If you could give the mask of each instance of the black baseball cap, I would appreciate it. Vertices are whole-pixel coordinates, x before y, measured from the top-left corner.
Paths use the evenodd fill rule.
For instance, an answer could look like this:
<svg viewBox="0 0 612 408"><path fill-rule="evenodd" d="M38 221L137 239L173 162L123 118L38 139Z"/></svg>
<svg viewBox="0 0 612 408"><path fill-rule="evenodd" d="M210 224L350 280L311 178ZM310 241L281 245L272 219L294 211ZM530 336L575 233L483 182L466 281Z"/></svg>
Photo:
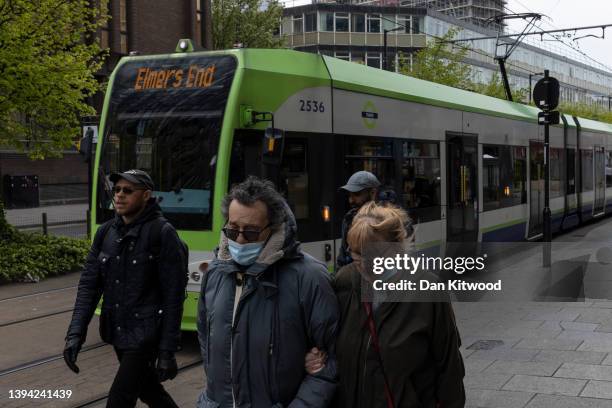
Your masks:
<svg viewBox="0 0 612 408"><path fill-rule="evenodd" d="M124 179L136 185L141 185L145 187L150 190L154 190L154 183L152 179L147 172L137 169L132 169L124 172L119 172L111 174L109 178L111 182L116 183L121 179Z"/></svg>
<svg viewBox="0 0 612 408"><path fill-rule="evenodd" d="M369 188L378 188L381 184L375 175L370 172L366 171L358 171L351 176L348 181L347 184L339 188L354 193L362 191Z"/></svg>

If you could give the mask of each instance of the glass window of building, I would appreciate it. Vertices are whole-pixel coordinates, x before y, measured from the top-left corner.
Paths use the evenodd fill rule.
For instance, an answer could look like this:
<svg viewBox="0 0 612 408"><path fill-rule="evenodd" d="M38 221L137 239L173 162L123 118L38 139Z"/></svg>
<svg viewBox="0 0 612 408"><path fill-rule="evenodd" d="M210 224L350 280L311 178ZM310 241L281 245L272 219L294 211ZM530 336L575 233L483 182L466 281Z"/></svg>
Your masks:
<svg viewBox="0 0 612 408"><path fill-rule="evenodd" d="M288 35L292 34L292 26L293 24L292 17L282 18L281 29L281 34L284 35Z"/></svg>
<svg viewBox="0 0 612 408"><path fill-rule="evenodd" d="M349 32L349 14L347 13L335 13L335 30L338 32Z"/></svg>
<svg viewBox="0 0 612 408"><path fill-rule="evenodd" d="M303 20L302 15L298 15L300 16L293 16L293 34L298 34L303 33Z"/></svg>
<svg viewBox="0 0 612 408"><path fill-rule="evenodd" d="M367 55L367 65L371 67L377 68L381 69L381 58L380 53L374 53L368 52Z"/></svg>
<svg viewBox="0 0 612 408"><path fill-rule="evenodd" d="M348 61L350 60L350 55L348 51L336 51L335 54L335 58L336 58Z"/></svg>
<svg viewBox="0 0 612 408"><path fill-rule="evenodd" d="M361 64L365 64L365 53L363 52L358 51L354 51L352 52L351 53L351 61L357 63Z"/></svg>
<svg viewBox="0 0 612 408"><path fill-rule="evenodd" d="M414 34L420 34L421 32L422 27L424 26L423 21L423 17L416 16L412 16L411 23L411 33Z"/></svg>
<svg viewBox="0 0 612 408"><path fill-rule="evenodd" d="M401 194L400 203L409 213L415 223L423 222L440 219L440 163L439 142L402 141L402 157Z"/></svg>
<svg viewBox="0 0 612 408"><path fill-rule="evenodd" d="M332 32L334 29L334 13L332 12L320 12L320 29L321 31L325 31Z"/></svg>
<svg viewBox="0 0 612 408"><path fill-rule="evenodd" d="M402 26L402 30L399 31L399 33L411 34L410 28L411 24L411 16L405 15L401 15L399 16L398 17L398 25Z"/></svg>
<svg viewBox="0 0 612 408"><path fill-rule="evenodd" d="M351 31L354 32L365 32L365 16L364 14L352 13L351 18Z"/></svg>
<svg viewBox="0 0 612 408"><path fill-rule="evenodd" d="M382 26L383 30L391 30L397 27L400 27L396 24L396 20L395 15L383 15L381 19L382 21Z"/></svg>
<svg viewBox="0 0 612 408"><path fill-rule="evenodd" d="M305 21L305 32L312 32L317 31L317 14L315 13L308 13L307 15L306 13L304 17Z"/></svg>
<svg viewBox="0 0 612 408"><path fill-rule="evenodd" d="M380 33L381 24L380 15L376 14L368 14L367 18L368 20L368 32L371 33Z"/></svg>

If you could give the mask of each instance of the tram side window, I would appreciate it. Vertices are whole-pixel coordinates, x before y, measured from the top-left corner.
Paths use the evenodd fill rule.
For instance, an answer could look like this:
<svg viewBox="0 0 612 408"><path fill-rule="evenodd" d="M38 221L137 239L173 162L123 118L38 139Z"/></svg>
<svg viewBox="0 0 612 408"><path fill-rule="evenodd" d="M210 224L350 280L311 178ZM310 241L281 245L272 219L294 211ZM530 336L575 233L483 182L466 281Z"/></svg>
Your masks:
<svg viewBox="0 0 612 408"><path fill-rule="evenodd" d="M395 190L396 185L395 166L393 152L393 140L381 138L351 137L346 137L345 160L345 165L347 177L358 171L364 170L372 173L378 178L381 183L380 191Z"/></svg>
<svg viewBox="0 0 612 408"><path fill-rule="evenodd" d="M415 223L430 221L440 219L440 160L439 143L412 141L404 141L402 145L402 190L401 205L406 208Z"/></svg>
<svg viewBox="0 0 612 408"><path fill-rule="evenodd" d="M573 148L566 149L567 169L567 179L566 188L567 194L575 194L576 190L575 159L575 149Z"/></svg>
<svg viewBox="0 0 612 408"><path fill-rule="evenodd" d="M591 191L593 190L593 150L581 149L582 167L582 192Z"/></svg>
<svg viewBox="0 0 612 408"><path fill-rule="evenodd" d="M563 184L562 169L564 169L564 160L563 149L559 148L550 148L550 154L551 158L550 162L551 166L550 171L550 197L552 198L559 197L563 196Z"/></svg>
<svg viewBox="0 0 612 408"><path fill-rule="evenodd" d="M526 203L526 148L519 146L505 146L483 145L483 195L484 211L492 210Z"/></svg>
<svg viewBox="0 0 612 408"><path fill-rule="evenodd" d="M285 142L283 160L281 170L281 178L283 181L281 188L285 194L287 201L297 220L309 218L309 206L308 202L309 194L309 182L307 160L307 143L306 139L287 139Z"/></svg>
<svg viewBox="0 0 612 408"><path fill-rule="evenodd" d="M606 187L612 187L612 151L608 151L605 153L606 155L605 173L606 177Z"/></svg>

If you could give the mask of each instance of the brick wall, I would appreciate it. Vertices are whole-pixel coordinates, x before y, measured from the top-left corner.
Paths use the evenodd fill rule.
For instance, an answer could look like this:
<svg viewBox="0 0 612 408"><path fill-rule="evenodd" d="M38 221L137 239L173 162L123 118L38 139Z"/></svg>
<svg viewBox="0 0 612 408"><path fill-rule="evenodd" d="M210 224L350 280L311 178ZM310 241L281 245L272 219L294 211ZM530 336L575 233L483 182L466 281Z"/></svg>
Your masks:
<svg viewBox="0 0 612 408"><path fill-rule="evenodd" d="M191 38L195 40L195 29L196 9L195 0L176 0L172 1L162 0L132 0L127 2L128 24L128 42L130 50L136 50L143 54L166 53L173 52L180 38Z"/></svg>

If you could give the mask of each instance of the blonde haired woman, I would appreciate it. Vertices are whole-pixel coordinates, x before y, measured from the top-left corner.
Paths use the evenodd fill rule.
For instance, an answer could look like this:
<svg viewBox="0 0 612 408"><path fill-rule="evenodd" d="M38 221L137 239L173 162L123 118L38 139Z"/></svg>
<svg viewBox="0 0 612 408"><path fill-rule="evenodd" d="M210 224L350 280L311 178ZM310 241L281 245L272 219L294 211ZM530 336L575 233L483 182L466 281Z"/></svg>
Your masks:
<svg viewBox="0 0 612 408"><path fill-rule="evenodd" d="M340 304L341 320L336 346L336 352L340 381L336 397L337 407L356 408L434 408L463 407L465 403L465 394L463 385L464 367L459 349L460 341L450 303L432 302L388 302L370 303L362 301L361 282L372 280L372 273L364 270L361 260L361 256L367 245L378 242L404 242L408 238L405 227L407 216L402 209L390 206L382 206L372 202L362 207L355 217L347 238L354 262L341 268L335 280L335 290ZM308 354L306 360L306 370L315 371L321 368L323 358L317 352Z"/></svg>

